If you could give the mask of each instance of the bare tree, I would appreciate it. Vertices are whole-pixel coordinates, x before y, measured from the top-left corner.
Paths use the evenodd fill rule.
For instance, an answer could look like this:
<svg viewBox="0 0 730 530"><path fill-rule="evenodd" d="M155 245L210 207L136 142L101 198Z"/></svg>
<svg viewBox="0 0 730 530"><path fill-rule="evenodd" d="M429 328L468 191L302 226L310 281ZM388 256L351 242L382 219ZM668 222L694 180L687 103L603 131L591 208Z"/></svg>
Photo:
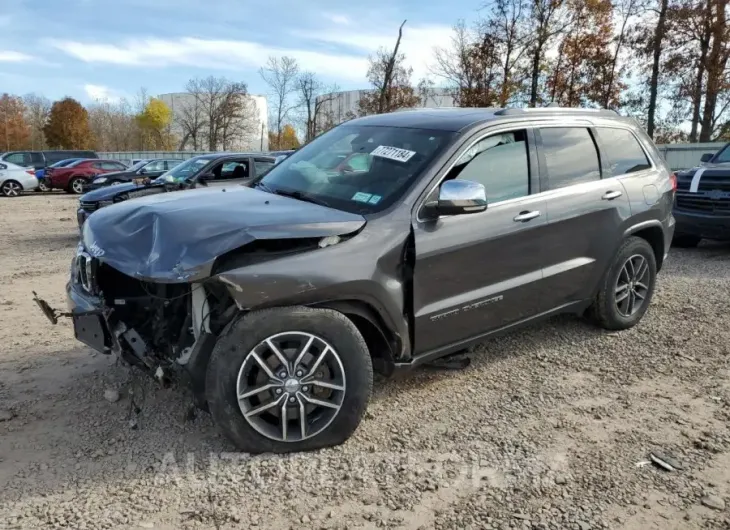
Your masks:
<svg viewBox="0 0 730 530"><path fill-rule="evenodd" d="M566 9L567 0L532 0L529 16L530 26L530 32L532 36L530 48L531 63L530 70L530 78L529 107L537 106L540 91L539 87L540 75L546 50L553 38L562 33L569 27L572 21Z"/></svg>
<svg viewBox="0 0 730 530"><path fill-rule="evenodd" d="M313 72L304 72L297 78L297 89L299 96L299 104L302 109L305 128L305 143L309 142L317 136L322 130L327 121L324 115L331 103L336 97L336 93L339 89L337 86L327 87L321 82Z"/></svg>
<svg viewBox="0 0 730 530"><path fill-rule="evenodd" d="M132 107L127 100L123 99L115 103L104 100L97 101L87 107L89 118L89 125L94 138L96 149L102 151L122 151L138 149L142 149L146 147L144 143L140 143L141 132L132 112Z"/></svg>
<svg viewBox="0 0 730 530"><path fill-rule="evenodd" d="M400 42L402 38L402 30L405 20L400 26L397 40L394 48L391 52L381 47L374 56L369 57L369 65L367 77L373 88L361 95L358 105L360 115L378 114L392 111L403 108L417 107L421 100L411 84L412 68L405 66L405 55L399 51Z"/></svg>
<svg viewBox="0 0 730 530"><path fill-rule="evenodd" d="M191 141L194 152L200 150L202 143L203 130L205 119L202 106L196 96L182 101L175 102L177 109L174 109L174 119L178 126L181 133L181 138L179 146L179 150L184 150Z"/></svg>
<svg viewBox="0 0 730 530"><path fill-rule="evenodd" d="M25 118L30 128L30 139L31 149L42 149L46 147L46 143L43 128L48 118L52 104L50 100L43 96L38 95L34 93L28 93L23 99L25 106Z"/></svg>
<svg viewBox="0 0 730 530"><path fill-rule="evenodd" d="M527 0L495 0L492 15L482 24L482 33L486 35L493 33L499 50L499 57L502 73L501 85L499 95L499 106L506 106L522 81L519 67L523 58L527 53L530 42L530 36L529 29L526 23L527 5Z"/></svg>
<svg viewBox="0 0 730 530"><path fill-rule="evenodd" d="M224 77L191 78L186 87L188 93L192 95L194 100L181 112L184 134L188 139L192 139L195 149L204 140L208 150L214 151L220 148L227 149L238 143L242 143L242 138L251 126L252 117L255 117L255 108L252 113L246 84L229 80Z"/></svg>
<svg viewBox="0 0 730 530"><path fill-rule="evenodd" d="M269 87L272 102L271 109L272 119L277 145L273 148L278 149L281 143L283 128L285 124L289 119L291 113L296 107L296 102L291 101L291 97L297 90L297 82L299 75L299 66L294 58L284 56L279 58L275 57L269 57L266 65L259 70L262 78Z"/></svg>

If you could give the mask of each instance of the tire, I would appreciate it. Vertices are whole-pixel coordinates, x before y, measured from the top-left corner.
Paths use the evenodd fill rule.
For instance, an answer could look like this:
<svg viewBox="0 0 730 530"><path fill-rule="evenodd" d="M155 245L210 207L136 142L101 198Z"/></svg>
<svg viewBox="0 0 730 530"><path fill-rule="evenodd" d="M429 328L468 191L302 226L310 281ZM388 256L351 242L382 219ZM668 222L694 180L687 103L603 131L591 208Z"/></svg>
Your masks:
<svg viewBox="0 0 730 530"><path fill-rule="evenodd" d="M41 181L39 181L39 185L36 191L43 192L49 192L53 190L45 184L45 179L41 179Z"/></svg>
<svg viewBox="0 0 730 530"><path fill-rule="evenodd" d="M591 313L594 321L600 326L608 330L624 330L635 326L645 314L650 304L654 291L656 279L656 257L650 244L644 239L637 237L630 237L622 243L611 265L604 276L599 291L593 304ZM628 272L633 268L640 269L644 266L637 266L642 258L647 266L646 273L637 280L633 280L633 287ZM626 311L632 292L636 293L633 299L638 302L640 295L644 297L634 312ZM627 262L631 257L634 267L629 267ZM623 297L624 293L629 297L629 301ZM621 288L626 283L626 289Z"/></svg>
<svg viewBox="0 0 730 530"><path fill-rule="evenodd" d="M360 423L371 395L373 380L372 362L366 343L355 325L341 313L332 310L303 307L284 307L251 312L236 320L223 331L215 347L206 372L206 397L211 414L219 429L242 451L256 454L265 452L282 453L308 451L341 444L351 436ZM308 335L313 337L308 353L299 365L303 370L293 370L282 379L281 363L264 341L271 338L289 363L305 348L284 349L288 338ZM287 383L249 396L239 402L238 395L272 382L251 353L255 347L260 359L267 364L270 373ZM309 370L322 382L339 372L341 377L329 380L343 385L336 391L313 384L307 385ZM303 438L299 412L303 402L315 412L312 426L308 421ZM242 410L252 411L268 403L278 403L265 412L245 418ZM338 404L339 410L309 403L307 397ZM301 386L290 383L303 374ZM328 345L334 352L321 355ZM321 356L325 359L318 363L314 359ZM289 421L280 421L284 413ZM313 415L311 409L304 417ZM319 392L330 395L326 399Z"/></svg>
<svg viewBox="0 0 730 530"><path fill-rule="evenodd" d="M22 185L18 182L14 180L5 180L0 187L0 193L5 197L10 197L8 198L17 197L22 193L23 189Z"/></svg>
<svg viewBox="0 0 730 530"><path fill-rule="evenodd" d="M698 246L702 238L697 236L689 235L683 235L674 235L672 242L672 246L679 248L694 248Z"/></svg>
<svg viewBox="0 0 730 530"><path fill-rule="evenodd" d="M72 177L69 182L66 191L72 194L80 195L84 193L83 187L86 181L83 177Z"/></svg>

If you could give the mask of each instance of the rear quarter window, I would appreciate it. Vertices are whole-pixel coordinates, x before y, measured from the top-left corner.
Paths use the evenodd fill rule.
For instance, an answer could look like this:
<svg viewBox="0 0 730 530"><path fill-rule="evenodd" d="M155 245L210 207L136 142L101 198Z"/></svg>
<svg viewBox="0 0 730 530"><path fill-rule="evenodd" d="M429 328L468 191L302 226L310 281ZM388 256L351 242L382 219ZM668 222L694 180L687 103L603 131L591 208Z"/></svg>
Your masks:
<svg viewBox="0 0 730 530"><path fill-rule="evenodd" d="M602 148L605 153L611 168L611 172L613 176L619 176L649 169L651 168L651 164L638 140L630 130L617 128L600 127L597 129Z"/></svg>

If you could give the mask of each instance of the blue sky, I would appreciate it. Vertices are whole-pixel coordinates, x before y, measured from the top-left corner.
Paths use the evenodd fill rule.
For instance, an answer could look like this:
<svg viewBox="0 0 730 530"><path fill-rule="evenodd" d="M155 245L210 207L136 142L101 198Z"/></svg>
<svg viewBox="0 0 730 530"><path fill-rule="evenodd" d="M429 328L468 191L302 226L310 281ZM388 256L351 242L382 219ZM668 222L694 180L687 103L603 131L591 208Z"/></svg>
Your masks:
<svg viewBox="0 0 730 530"><path fill-rule="evenodd" d="M331 0L190 0L1 0L0 5L0 91L22 95L29 92L42 93L53 100L68 95L87 103L98 98L132 98L141 86L151 94L181 91L190 77L215 75L246 82L251 93L263 94L267 91L257 71L270 55L289 55L297 58L303 69L314 71L327 83L337 83L343 90L366 87L367 56L381 45L392 46L400 23L407 18L402 48L414 70L414 81L427 74L434 46L447 46L452 25L459 18L472 19L482 0L457 0L427 3L414 0L369 0L365 2L347 2Z"/></svg>

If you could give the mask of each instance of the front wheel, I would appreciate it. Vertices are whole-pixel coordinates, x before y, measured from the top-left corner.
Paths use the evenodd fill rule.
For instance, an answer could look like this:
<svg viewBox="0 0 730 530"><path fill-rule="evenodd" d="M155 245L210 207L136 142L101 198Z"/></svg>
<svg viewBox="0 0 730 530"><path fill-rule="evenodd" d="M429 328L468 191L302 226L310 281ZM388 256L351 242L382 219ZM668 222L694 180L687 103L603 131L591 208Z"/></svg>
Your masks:
<svg viewBox="0 0 730 530"><path fill-rule="evenodd" d="M341 444L350 437L360 423L371 394L373 375L371 358L364 340L356 327L346 316L333 310L302 307L285 307L251 312L233 323L220 337L212 355L206 374L206 395L210 411L219 428L240 450L251 453L307 451Z"/></svg>
<svg viewBox="0 0 730 530"><path fill-rule="evenodd" d="M45 180L46 179L43 178L39 179L38 191L43 192L50 192L51 188L47 185Z"/></svg>
<svg viewBox="0 0 730 530"><path fill-rule="evenodd" d="M630 328L637 324L647 311L654 291L656 278L656 259L652 246L645 240L638 237L629 237L622 244L604 278L592 308L594 318L601 327L610 330L621 330Z"/></svg>

